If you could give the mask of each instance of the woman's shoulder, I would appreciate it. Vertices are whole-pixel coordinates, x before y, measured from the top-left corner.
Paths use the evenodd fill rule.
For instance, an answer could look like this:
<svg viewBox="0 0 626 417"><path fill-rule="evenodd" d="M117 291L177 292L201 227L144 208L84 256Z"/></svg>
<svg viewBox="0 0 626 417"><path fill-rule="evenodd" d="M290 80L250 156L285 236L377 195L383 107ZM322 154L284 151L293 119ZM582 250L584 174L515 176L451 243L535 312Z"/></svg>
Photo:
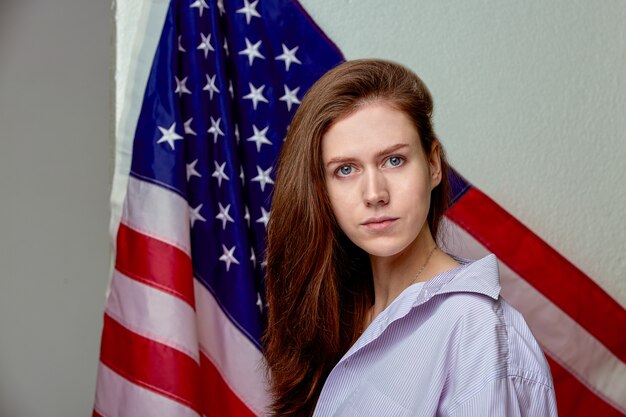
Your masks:
<svg viewBox="0 0 626 417"><path fill-rule="evenodd" d="M441 315L451 326L451 340L458 354L467 355L475 355L489 369L488 373L538 379L541 383L552 384L548 364L540 347L522 315L499 294L501 290L496 257L492 254L475 261L470 261L456 257L461 265L459 270L450 281L442 285L436 295L442 298L438 302Z"/></svg>
<svg viewBox="0 0 626 417"><path fill-rule="evenodd" d="M501 298L500 302L503 318L507 331L507 344L509 352L508 374L518 376L530 380L535 380L545 385L552 387L552 381L549 366L542 350L522 314L512 306L505 300Z"/></svg>
<svg viewBox="0 0 626 417"><path fill-rule="evenodd" d="M449 304L468 303L466 307L455 310L460 314L469 314L475 309L489 309L493 302L498 300L501 289L496 255L491 254L477 260L470 260L451 255L459 266L435 277L424 284L423 292L447 301Z"/></svg>
<svg viewBox="0 0 626 417"><path fill-rule="evenodd" d="M523 397L552 400L554 396L554 387L549 366L543 352L522 315L506 301L500 297L494 299L474 293L460 293L448 299L451 309L447 309L449 314L456 314L455 323L445 348L446 366L448 370L447 383L449 390L450 407L454 408L477 401L484 402L484 396L489 397L492 390L502 390L512 395L511 401L515 400L512 391ZM465 307L461 309L456 302L461 302Z"/></svg>

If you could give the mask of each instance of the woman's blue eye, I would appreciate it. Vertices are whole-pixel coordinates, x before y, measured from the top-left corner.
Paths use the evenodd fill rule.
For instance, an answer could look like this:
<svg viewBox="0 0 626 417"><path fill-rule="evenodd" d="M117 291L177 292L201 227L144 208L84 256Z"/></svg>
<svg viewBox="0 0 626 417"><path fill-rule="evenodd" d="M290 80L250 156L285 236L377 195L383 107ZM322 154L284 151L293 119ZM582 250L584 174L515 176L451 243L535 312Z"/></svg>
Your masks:
<svg viewBox="0 0 626 417"><path fill-rule="evenodd" d="M352 171L352 167L348 165L340 167L338 171L340 175L344 176L349 175Z"/></svg>
<svg viewBox="0 0 626 417"><path fill-rule="evenodd" d="M402 160L401 158L396 156L393 156L388 159L388 161L389 165L394 166L394 167L399 166L402 164Z"/></svg>

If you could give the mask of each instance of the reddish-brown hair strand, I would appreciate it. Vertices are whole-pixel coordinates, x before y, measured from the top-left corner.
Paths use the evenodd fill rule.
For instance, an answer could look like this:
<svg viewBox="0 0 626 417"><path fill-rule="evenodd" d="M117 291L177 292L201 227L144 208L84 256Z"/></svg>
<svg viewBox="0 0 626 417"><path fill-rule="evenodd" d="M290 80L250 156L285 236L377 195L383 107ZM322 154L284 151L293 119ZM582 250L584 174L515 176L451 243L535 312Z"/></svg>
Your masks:
<svg viewBox="0 0 626 417"><path fill-rule="evenodd" d="M271 413L276 416L311 416L326 377L338 361L360 335L367 310L373 301L373 285L368 255L349 240L338 227L326 193L321 151L322 137L333 123L369 103L384 102L407 114L414 123L425 153L430 155L437 141L432 125L432 99L426 86L413 72L396 63L380 60L356 60L341 64L321 77L305 96L292 122L278 162L270 219L268 224L267 271L268 324L264 339L264 352L270 376L272 403ZM427 221L433 236L437 236L440 220L449 202L448 167L444 151L440 148L442 182L433 190Z"/></svg>

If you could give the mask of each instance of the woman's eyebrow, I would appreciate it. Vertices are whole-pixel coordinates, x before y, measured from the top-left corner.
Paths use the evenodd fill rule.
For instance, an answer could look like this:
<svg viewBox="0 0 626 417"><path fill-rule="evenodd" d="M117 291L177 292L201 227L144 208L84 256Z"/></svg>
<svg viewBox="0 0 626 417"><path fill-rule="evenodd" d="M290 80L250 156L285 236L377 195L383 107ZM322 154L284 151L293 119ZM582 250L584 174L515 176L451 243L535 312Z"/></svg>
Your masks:
<svg viewBox="0 0 626 417"><path fill-rule="evenodd" d="M397 151L404 148L408 148L410 145L406 143L398 143L384 149L376 153L374 157L379 158L383 156ZM348 157L339 156L330 159L326 164L327 167L335 163L345 163L354 161L354 158Z"/></svg>
<svg viewBox="0 0 626 417"><path fill-rule="evenodd" d="M404 143L398 143L380 151L376 153L376 157L378 158L397 151L404 148L408 148L410 144Z"/></svg>
<svg viewBox="0 0 626 417"><path fill-rule="evenodd" d="M348 157L344 157L338 156L340 157L335 157L330 159L326 164L327 167L335 163L342 163L351 162L355 159L354 158Z"/></svg>

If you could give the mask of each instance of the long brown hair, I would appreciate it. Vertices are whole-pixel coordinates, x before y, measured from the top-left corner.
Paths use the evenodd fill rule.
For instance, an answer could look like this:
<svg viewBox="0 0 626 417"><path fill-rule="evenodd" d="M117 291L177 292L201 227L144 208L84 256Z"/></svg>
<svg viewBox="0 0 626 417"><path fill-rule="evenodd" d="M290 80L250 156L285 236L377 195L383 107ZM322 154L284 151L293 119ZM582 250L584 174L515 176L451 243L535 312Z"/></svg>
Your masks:
<svg viewBox="0 0 626 417"><path fill-rule="evenodd" d="M368 255L349 240L337 225L326 191L322 160L321 144L323 136L333 123L368 103L382 101L407 114L414 123L426 155L430 155L434 144L438 142L432 127L432 98L424 83L411 71L396 63L379 60L356 60L341 64L327 73L314 84L305 96L291 124L279 158L270 219L268 226L267 257L267 276L268 324L264 339L265 356L269 370L273 400L271 411L275 416L311 416L326 377L338 361L359 336L366 312L373 302L373 284ZM442 148L440 148L442 181L432 192L427 223L436 238L440 220L449 202L448 165Z"/></svg>

